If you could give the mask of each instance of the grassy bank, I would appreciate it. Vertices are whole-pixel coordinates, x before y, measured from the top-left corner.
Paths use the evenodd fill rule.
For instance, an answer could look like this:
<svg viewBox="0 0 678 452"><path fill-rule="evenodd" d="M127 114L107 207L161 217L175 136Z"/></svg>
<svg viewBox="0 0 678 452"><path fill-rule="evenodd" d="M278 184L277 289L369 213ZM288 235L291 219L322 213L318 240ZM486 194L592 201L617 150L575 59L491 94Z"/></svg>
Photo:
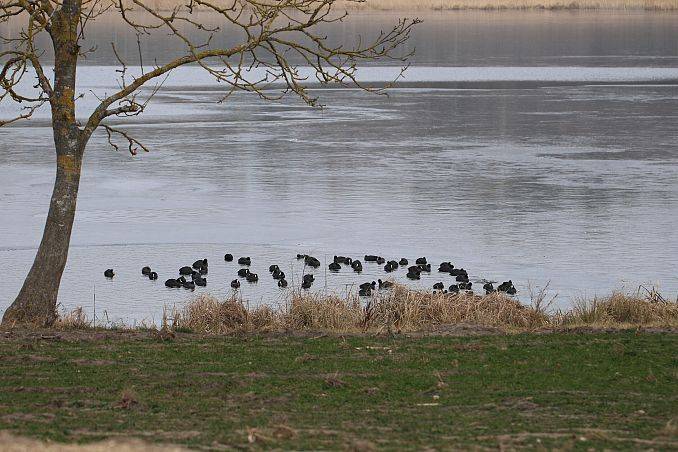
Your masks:
<svg viewBox="0 0 678 452"><path fill-rule="evenodd" d="M377 10L386 11L390 10L405 11L474 10L617 10L678 10L678 0L368 0L361 2L342 0L337 2L338 7L353 10ZM186 3L178 0L150 0L149 4L157 8L168 10L178 5ZM233 3L225 0L218 0L213 4L222 7ZM198 6L198 10L207 8Z"/></svg>
<svg viewBox="0 0 678 452"><path fill-rule="evenodd" d="M0 442L10 434L61 442L89 442L112 438L135 437L147 441L205 448L353 449L492 448L643 449L666 450L678 447L676 334L650 334L633 331L599 334L534 334L461 337L312 337L272 336L210 337L181 334L165 342L150 334L108 331L93 333L36 334L16 332L0 338L0 431Z"/></svg>

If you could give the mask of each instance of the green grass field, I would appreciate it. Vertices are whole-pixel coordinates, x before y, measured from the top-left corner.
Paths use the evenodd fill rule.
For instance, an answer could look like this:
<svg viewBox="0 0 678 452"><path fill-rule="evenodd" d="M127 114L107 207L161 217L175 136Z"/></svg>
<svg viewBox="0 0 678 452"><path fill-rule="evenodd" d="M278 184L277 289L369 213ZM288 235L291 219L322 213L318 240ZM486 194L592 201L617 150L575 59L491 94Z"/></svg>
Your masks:
<svg viewBox="0 0 678 452"><path fill-rule="evenodd" d="M197 337L183 334L167 342L139 333L64 337L58 341L26 336L0 339L0 429L18 435L60 442L89 442L112 437L138 437L148 441L212 448L355 449L489 448L670 449L678 449L678 334L621 332L587 334L565 333L459 337L389 338L355 337Z"/></svg>

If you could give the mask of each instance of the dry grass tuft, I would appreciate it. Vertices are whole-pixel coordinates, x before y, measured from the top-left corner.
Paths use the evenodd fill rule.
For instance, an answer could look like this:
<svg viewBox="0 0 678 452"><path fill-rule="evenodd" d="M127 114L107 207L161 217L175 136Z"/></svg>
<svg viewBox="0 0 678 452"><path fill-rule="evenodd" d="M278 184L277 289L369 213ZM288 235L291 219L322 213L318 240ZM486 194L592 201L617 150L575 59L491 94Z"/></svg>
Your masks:
<svg viewBox="0 0 678 452"><path fill-rule="evenodd" d="M362 306L358 297L352 295L347 298L341 298L335 295L324 295L320 293L293 293L288 309L282 314L282 320L288 329L297 330L325 330L341 332L348 332L357 330L359 325L363 318Z"/></svg>
<svg viewBox="0 0 678 452"><path fill-rule="evenodd" d="M73 330L88 329L92 327L92 323L88 319L82 307L78 307L70 312L59 316L54 326L55 329L64 330Z"/></svg>
<svg viewBox="0 0 678 452"><path fill-rule="evenodd" d="M200 295L193 300L181 311L175 311L173 317L173 325L175 329L185 329L200 333L211 334L218 334L253 331L260 332L272 331L278 329L279 315L274 310L267 306L263 306L250 310L240 301L233 297L221 302L212 296L208 295Z"/></svg>
<svg viewBox="0 0 678 452"><path fill-rule="evenodd" d="M608 326L634 325L668 327L672 327L678 325L678 303L661 300L649 296L644 298L638 294L634 295L628 295L617 292L606 298L595 298L591 300L578 300L570 311L556 315L560 323L567 326L587 325Z"/></svg>
<svg viewBox="0 0 678 452"><path fill-rule="evenodd" d="M231 299L222 302L210 296L202 295L190 302L183 311L175 314L175 322L178 327L201 333L214 334L253 331L280 331L284 330L303 331L363 332L408 331L430 330L440 325L460 323L516 329L531 329L549 325L548 315L502 294L494 294L483 296L464 294L455 295L414 291L397 284L392 290L378 292L366 303L353 293L346 298L318 293L304 293L294 292L286 308L277 310L263 306L250 311L239 301Z"/></svg>

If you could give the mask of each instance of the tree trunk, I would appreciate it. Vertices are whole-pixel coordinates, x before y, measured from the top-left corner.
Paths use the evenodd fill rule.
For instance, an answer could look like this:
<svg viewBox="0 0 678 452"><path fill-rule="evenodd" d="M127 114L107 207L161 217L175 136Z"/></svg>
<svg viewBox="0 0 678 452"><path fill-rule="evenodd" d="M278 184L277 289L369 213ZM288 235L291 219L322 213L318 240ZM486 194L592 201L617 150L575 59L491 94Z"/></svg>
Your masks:
<svg viewBox="0 0 678 452"><path fill-rule="evenodd" d="M60 282L67 259L72 228L75 215L82 160L80 153L77 149L57 152L57 165L56 178L43 236L33 264L15 301L5 312L2 321L2 325L29 324L37 326L51 326L57 318L56 305Z"/></svg>
<svg viewBox="0 0 678 452"><path fill-rule="evenodd" d="M52 14L49 32L52 39L55 57L54 68L54 89L50 96L50 101L57 165L55 184L42 240L33 264L16 299L3 315L2 325L24 324L40 326L51 326L57 318L56 304L61 277L66 264L75 212L83 157L86 140L81 139L81 134L76 122L75 109L76 70L79 51L78 40L78 29L82 0L63 0L60 7Z"/></svg>

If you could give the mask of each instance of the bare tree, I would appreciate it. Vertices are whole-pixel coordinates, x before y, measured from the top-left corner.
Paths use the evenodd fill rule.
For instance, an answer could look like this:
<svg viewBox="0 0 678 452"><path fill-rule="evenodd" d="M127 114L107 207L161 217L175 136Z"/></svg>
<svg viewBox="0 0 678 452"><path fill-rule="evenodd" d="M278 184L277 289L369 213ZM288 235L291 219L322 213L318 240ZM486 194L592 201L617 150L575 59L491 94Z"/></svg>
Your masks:
<svg viewBox="0 0 678 452"><path fill-rule="evenodd" d="M111 125L107 118L141 115L154 93L171 71L186 65L198 65L224 86L224 99L235 91L245 91L266 99L274 99L292 93L310 105L317 105L317 101L306 88L310 82L356 86L367 91L382 91L361 84L357 77L357 65L367 61L382 59L394 59L405 65L409 55L398 55L399 48L408 38L417 19L400 21L368 42L358 39L352 45L335 45L319 32L319 26L344 21L347 11L338 11L337 0L182 0L178 0L168 9L151 8L141 0L0 0L0 26L10 22L21 24L21 31L10 36L0 36L3 45L0 54L0 102L21 104L15 117L0 120L0 127L28 119L41 107L50 108L56 156L56 177L43 236L33 264L16 299L3 315L3 324L33 324L49 326L57 319L56 302L62 273L66 263L78 192L83 156L88 142L96 129L104 129L111 145L117 149L120 141L124 142L130 153L149 149L127 132ZM107 15L112 15L139 35L162 32L179 41L184 49L183 55L168 62L144 68L141 60L133 70L112 46L120 65L118 91L102 99L84 122L76 119L76 77L79 60L98 49L81 49L87 25ZM210 45L215 34L227 28L238 30L243 39L227 48ZM212 28L200 20L197 9L216 17L220 25ZM39 48L40 36L49 36L50 48ZM140 89L146 85L154 86L150 95L140 96ZM45 55L53 53L53 67L47 68ZM205 37L198 42L188 30L198 31Z"/></svg>

